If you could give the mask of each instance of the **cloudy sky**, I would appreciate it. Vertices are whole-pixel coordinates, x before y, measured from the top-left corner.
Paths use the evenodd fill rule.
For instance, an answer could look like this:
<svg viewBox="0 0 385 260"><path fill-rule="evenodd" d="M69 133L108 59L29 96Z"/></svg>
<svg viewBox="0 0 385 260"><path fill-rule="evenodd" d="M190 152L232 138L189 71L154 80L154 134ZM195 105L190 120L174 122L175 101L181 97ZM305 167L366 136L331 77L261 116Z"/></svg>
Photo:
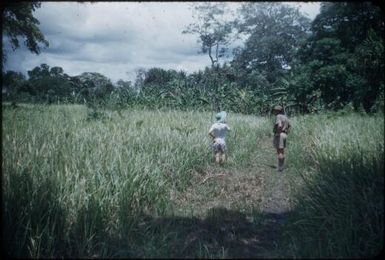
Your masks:
<svg viewBox="0 0 385 260"><path fill-rule="evenodd" d="M120 79L127 80L134 80L136 70L140 68L146 69L156 67L167 69L183 70L189 73L196 71L210 65L210 60L206 54L198 54L200 48L195 35L181 33L187 25L193 22L191 2L83 2L42 2L41 8L37 9L34 15L40 22L39 27L50 45L38 55L31 53L23 46L15 51L11 50L7 42L3 43L8 58L3 70L12 70L19 71L27 75L27 71L43 63L47 64L51 67L58 66L63 68L64 72L72 76L78 75L84 72L98 72L108 77L114 82ZM299 6L312 20L319 12L319 3L313 2L289 2L289 4ZM236 9L241 3L238 2L228 2L232 9Z"/></svg>

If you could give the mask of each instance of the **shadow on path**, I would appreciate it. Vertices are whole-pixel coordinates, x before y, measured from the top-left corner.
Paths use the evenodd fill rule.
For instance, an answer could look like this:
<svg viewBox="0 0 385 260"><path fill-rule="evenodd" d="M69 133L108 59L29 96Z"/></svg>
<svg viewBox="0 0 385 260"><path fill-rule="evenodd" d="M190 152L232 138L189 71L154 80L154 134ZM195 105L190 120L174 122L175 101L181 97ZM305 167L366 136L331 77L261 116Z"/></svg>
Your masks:
<svg viewBox="0 0 385 260"><path fill-rule="evenodd" d="M160 240L165 241L164 245L159 245L158 250L159 256L170 257L199 257L196 252L204 252L202 257L228 257L232 258L279 257L279 255L274 255L277 251L282 232L281 231L283 221L289 212L282 212L278 214L270 213L261 213L250 217L240 212L221 208L213 208L209 210L206 218L202 219L194 217L176 217L154 218L147 216L142 219L144 220L139 226L138 233L150 238ZM163 238L168 234L168 241ZM166 252L163 256L161 252Z"/></svg>
<svg viewBox="0 0 385 260"><path fill-rule="evenodd" d="M262 152L253 156L260 159L251 167L244 169L224 169L215 167L209 169L207 174L198 178L193 186L176 199L176 208L185 209L191 207L194 211L191 216L175 216L163 217L143 216L141 222L135 228L135 245L130 245L130 251L137 257L207 258L282 258L285 254L282 244L283 226L290 212L291 207L289 199L287 173L276 173L276 167L270 162L275 158L269 154ZM270 148L270 138L261 140L260 146L262 150ZM241 204L247 208L247 214L239 210ZM254 209L249 209L247 205L253 205Z"/></svg>

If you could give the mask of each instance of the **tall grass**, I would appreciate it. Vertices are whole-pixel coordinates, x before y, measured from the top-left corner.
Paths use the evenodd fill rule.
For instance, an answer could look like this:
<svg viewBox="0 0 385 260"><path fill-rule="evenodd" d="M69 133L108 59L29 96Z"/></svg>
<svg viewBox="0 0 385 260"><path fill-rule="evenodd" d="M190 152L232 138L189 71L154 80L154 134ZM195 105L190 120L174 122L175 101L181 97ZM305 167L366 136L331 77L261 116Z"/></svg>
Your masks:
<svg viewBox="0 0 385 260"><path fill-rule="evenodd" d="M3 159L2 163L3 177L5 234L7 243L6 247L11 255L19 257L92 256L112 256L118 248L127 247L131 243L133 227L140 221L140 216L144 214L155 216L171 214L170 197L178 190L182 190L190 183L191 173L212 163L211 143L207 135L212 119L212 114L200 112L154 111L130 111L126 110L122 112L100 111L97 115L83 106L71 105L21 105L16 109L3 108ZM244 126L235 128L227 146L233 148L231 165L247 164L250 149L254 146L247 134L252 134L257 124L255 118L238 116L229 114L229 121Z"/></svg>
<svg viewBox="0 0 385 260"><path fill-rule="evenodd" d="M184 253L172 247L173 243L189 236L190 230L199 219L193 218L174 218L173 196L189 187L194 174L199 174L214 165L211 144L207 132L214 118L212 113L203 112L159 111L140 110L102 111L91 110L79 105L20 105L16 108L3 107L2 144L3 200L4 240L9 254L16 257L160 257L175 256L176 250L182 258ZM384 127L383 116L372 116L324 114L313 116L301 116L292 118L293 129L289 136L287 154L289 169L286 174L302 184L292 183L293 189L298 195L296 199L297 204L287 226L288 252L291 257L359 257L376 255L383 243L383 197ZM227 142L229 162L223 168L235 170L254 166L253 161L260 142L271 141L272 119L230 113L227 118L231 128ZM197 240L193 246L187 249L189 255L199 257L226 257L230 249L222 247L209 250L204 242ZM170 220L165 226L153 224L138 230L148 216ZM275 159L275 155L268 152L258 152L259 156L265 155ZM166 226L175 225L176 229Z"/></svg>
<svg viewBox="0 0 385 260"><path fill-rule="evenodd" d="M379 254L383 247L384 199L384 122L383 115L369 117L356 114L341 116L334 114L305 117L294 120L298 130L302 132L301 139L298 139L298 146L302 147L301 156L297 157L298 162L303 162L307 158L309 167L298 167L297 173L301 175L305 184L303 188L297 195L297 205L287 230L287 234L292 250L290 254L294 257L313 257L317 258L332 257L344 258L373 257Z"/></svg>

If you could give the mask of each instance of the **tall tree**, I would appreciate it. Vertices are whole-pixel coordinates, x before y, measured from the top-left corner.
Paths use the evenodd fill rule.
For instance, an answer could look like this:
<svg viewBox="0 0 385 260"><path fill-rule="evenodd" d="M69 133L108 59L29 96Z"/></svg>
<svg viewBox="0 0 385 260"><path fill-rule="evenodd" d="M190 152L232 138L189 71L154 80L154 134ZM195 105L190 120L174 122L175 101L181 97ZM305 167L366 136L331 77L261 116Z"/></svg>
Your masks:
<svg viewBox="0 0 385 260"><path fill-rule="evenodd" d="M236 22L238 32L246 35L247 39L243 48L236 49L234 61L231 63L239 69L244 69L248 75L256 71L260 73L265 74L267 79L270 83L274 83L285 70L285 68L289 68L295 56L300 43L306 38L309 31L310 24L310 20L300 13L298 8L292 7L285 4L270 2L271 3L261 2L249 2L242 5L238 10L239 18Z"/></svg>
<svg viewBox="0 0 385 260"><path fill-rule="evenodd" d="M318 92L327 108L338 109L351 102L357 110L362 105L366 111L370 111L376 102L377 96L383 93L384 83L384 15L378 7L369 2L336 3L321 3L321 11L312 24L312 35L300 49L298 57L301 62L297 71L307 72L297 76L308 82L306 92Z"/></svg>
<svg viewBox="0 0 385 260"><path fill-rule="evenodd" d="M23 38L28 49L32 52L38 54L40 53L41 46L39 44L48 47L49 45L48 41L44 37L44 36L38 27L40 23L33 15L34 10L41 7L41 2L15 2L13 3L8 3L5 7L3 11L3 33L9 40L14 51L20 46L19 41L19 37ZM6 56L3 50L3 63L6 59Z"/></svg>
<svg viewBox="0 0 385 260"><path fill-rule="evenodd" d="M207 53L210 59L212 68L215 68L214 74L210 82L206 85L210 90L210 98L213 106L213 110L217 111L221 110L221 101L218 92L220 86L218 81L219 75L219 58L223 57L227 51L233 26L231 21L229 21L229 13L226 3L218 2L213 3L211 2L206 2L195 5L193 12L193 16L196 21L188 26L182 33L198 34L198 43L200 43L202 53Z"/></svg>
<svg viewBox="0 0 385 260"><path fill-rule="evenodd" d="M92 101L96 99L100 100L104 98L105 96L110 94L113 90L113 84L109 78L99 73L95 72L85 72L80 75L72 78L72 82L76 82L75 86L80 94L88 101Z"/></svg>
<svg viewBox="0 0 385 260"><path fill-rule="evenodd" d="M71 93L74 89L72 89L70 82L70 78L64 71L61 67L54 67L50 68L47 64L42 64L38 67L36 67L30 71L28 71L29 78L28 82L28 86L30 90L34 95L42 100L46 100L50 102L63 100L70 97Z"/></svg>
<svg viewBox="0 0 385 260"><path fill-rule="evenodd" d="M201 45L201 49L202 53L207 53L213 66L219 62L219 58L224 55L230 39L229 37L232 30L232 27L230 22L225 19L226 15L229 12L225 3L217 3L206 2L195 5L193 12L193 16L196 21L188 26L182 33L198 34L198 41Z"/></svg>
<svg viewBox="0 0 385 260"><path fill-rule="evenodd" d="M13 71L7 71L6 73L2 72L2 90L8 99L8 97L14 98L18 91L22 90L25 85L26 81L25 77L22 73Z"/></svg>
<svg viewBox="0 0 385 260"><path fill-rule="evenodd" d="M367 38L370 29L380 34L384 39L384 23L383 14L379 7L368 1L366 2L327 2L321 3L320 13L314 20L312 24L312 28L314 40L318 40L324 38L337 38L341 40L341 46L351 52L364 40Z"/></svg>

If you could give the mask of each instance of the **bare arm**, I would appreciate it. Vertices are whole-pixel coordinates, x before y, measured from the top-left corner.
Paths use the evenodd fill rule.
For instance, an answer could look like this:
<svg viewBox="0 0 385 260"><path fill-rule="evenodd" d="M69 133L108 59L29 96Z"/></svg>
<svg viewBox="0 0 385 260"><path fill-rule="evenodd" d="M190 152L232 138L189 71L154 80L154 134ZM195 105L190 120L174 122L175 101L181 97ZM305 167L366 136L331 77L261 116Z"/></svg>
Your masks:
<svg viewBox="0 0 385 260"><path fill-rule="evenodd" d="M288 134L291 128L291 125L289 121L288 124L287 130Z"/></svg>
<svg viewBox="0 0 385 260"><path fill-rule="evenodd" d="M213 134L213 129L211 128L208 133L209 136L213 139L215 139L215 136Z"/></svg>
<svg viewBox="0 0 385 260"><path fill-rule="evenodd" d="M280 116L277 116L273 131L276 135L279 135L282 131L283 126L282 122L279 117Z"/></svg>
<svg viewBox="0 0 385 260"><path fill-rule="evenodd" d="M274 125L273 133L274 131L274 134L278 134L277 135L281 133L282 131L282 125L277 123Z"/></svg>

